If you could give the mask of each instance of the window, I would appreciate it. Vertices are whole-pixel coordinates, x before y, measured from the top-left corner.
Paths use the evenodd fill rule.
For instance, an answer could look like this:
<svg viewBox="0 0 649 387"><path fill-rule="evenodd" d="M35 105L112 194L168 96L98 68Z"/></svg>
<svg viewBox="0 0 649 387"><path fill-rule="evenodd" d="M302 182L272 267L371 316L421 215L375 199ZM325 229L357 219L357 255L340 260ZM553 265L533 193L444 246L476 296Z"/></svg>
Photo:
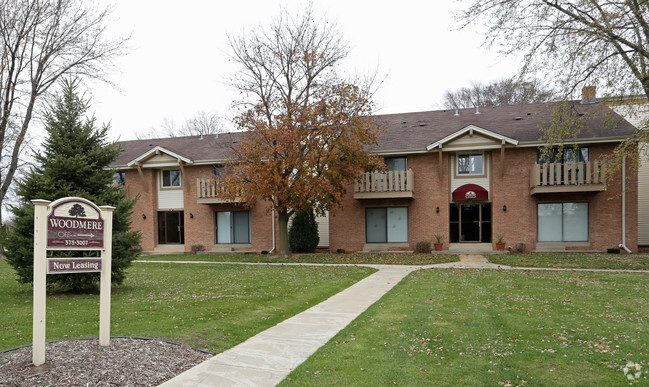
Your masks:
<svg viewBox="0 0 649 387"><path fill-rule="evenodd" d="M588 241L588 215L589 207L588 203L544 203L538 205L538 242L565 242Z"/></svg>
<svg viewBox="0 0 649 387"><path fill-rule="evenodd" d="M457 175L484 175L484 163L483 154L466 154L464 155L457 155Z"/></svg>
<svg viewBox="0 0 649 387"><path fill-rule="evenodd" d="M564 163L581 162L585 162L589 161L589 147L576 148L578 149L572 148L563 148L561 155L558 148L554 148L550 150L546 153L544 158L542 149L537 150L537 163L541 164L546 163ZM578 158L575 161L575 156Z"/></svg>
<svg viewBox="0 0 649 387"><path fill-rule="evenodd" d="M181 177L180 170L162 170L162 187L164 188L181 187Z"/></svg>
<svg viewBox="0 0 649 387"><path fill-rule="evenodd" d="M216 244L249 244L251 239L250 234L250 211L218 211L216 214Z"/></svg>
<svg viewBox="0 0 649 387"><path fill-rule="evenodd" d="M407 158L405 157L385 157L384 160L388 171L406 171L407 169Z"/></svg>
<svg viewBox="0 0 649 387"><path fill-rule="evenodd" d="M407 207L381 207L377 208L366 208L366 243L387 243L408 242L408 214Z"/></svg>
<svg viewBox="0 0 649 387"><path fill-rule="evenodd" d="M214 165L213 168L213 175L216 177L218 177L224 174L225 168L223 165Z"/></svg>
<svg viewBox="0 0 649 387"><path fill-rule="evenodd" d="M113 184L121 186L124 186L125 184L125 172L121 171L117 172L116 171L113 177Z"/></svg>

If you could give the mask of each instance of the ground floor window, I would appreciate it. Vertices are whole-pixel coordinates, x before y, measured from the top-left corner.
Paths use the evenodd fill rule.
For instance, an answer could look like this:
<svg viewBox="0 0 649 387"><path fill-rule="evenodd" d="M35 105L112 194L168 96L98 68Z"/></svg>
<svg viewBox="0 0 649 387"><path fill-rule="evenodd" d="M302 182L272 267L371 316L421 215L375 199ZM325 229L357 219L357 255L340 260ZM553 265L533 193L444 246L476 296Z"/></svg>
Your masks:
<svg viewBox="0 0 649 387"><path fill-rule="evenodd" d="M370 208L366 208L366 239L367 243L385 243L408 242L408 212L407 207L374 207Z"/></svg>
<svg viewBox="0 0 649 387"><path fill-rule="evenodd" d="M450 211L449 215L450 223L450 243L471 242L478 242L487 243L491 242L492 230L492 214L491 203L450 203Z"/></svg>
<svg viewBox="0 0 649 387"><path fill-rule="evenodd" d="M249 244L251 239L250 234L250 211L216 211L216 244Z"/></svg>
<svg viewBox="0 0 649 387"><path fill-rule="evenodd" d="M588 203L542 203L538 205L538 242L565 242L588 241L588 221L589 207Z"/></svg>

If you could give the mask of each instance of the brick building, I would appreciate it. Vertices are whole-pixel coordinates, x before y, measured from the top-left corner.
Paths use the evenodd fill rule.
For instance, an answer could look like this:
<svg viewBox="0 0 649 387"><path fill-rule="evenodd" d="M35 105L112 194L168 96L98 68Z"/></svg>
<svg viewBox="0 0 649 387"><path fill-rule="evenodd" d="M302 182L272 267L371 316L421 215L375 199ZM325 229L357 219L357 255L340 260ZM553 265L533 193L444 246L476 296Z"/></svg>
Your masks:
<svg viewBox="0 0 649 387"><path fill-rule="evenodd" d="M628 167L607 184L602 181L600 158L634 131L634 127L604 105L596 103L575 103L574 110L577 114L596 113L584 123L576 139L566 144L563 153L541 160L541 128L550 124L554 110L553 104L535 104L383 115L373 117L383 127L373 151L385 158L386 172L367 172L359 183L349 187L340 209L320 221L323 244L330 250L360 251L413 250L417 242L432 240L435 234L443 235L445 250L492 250L498 236L503 236L508 245L533 250L573 250L602 251L622 244L636 252L638 243L637 175ZM192 245L201 245L212 251L270 251L276 246L277 226L268 203L258 203L252 208L222 201L212 180L232 154L229 150L243 134L228 133L217 135L130 141L122 142L123 150L114 165L130 196L140 195L134 211L133 227L142 231L142 246L145 251L190 251Z"/></svg>

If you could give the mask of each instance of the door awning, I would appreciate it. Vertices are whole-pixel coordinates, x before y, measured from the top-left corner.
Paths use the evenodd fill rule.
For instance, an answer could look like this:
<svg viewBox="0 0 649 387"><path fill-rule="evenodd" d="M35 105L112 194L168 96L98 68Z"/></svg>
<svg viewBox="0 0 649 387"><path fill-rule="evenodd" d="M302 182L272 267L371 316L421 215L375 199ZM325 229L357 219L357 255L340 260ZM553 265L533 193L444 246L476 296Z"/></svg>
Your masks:
<svg viewBox="0 0 649 387"><path fill-rule="evenodd" d="M488 199L488 191L482 187L476 184L465 184L453 191L452 195L452 199L455 200L481 199Z"/></svg>

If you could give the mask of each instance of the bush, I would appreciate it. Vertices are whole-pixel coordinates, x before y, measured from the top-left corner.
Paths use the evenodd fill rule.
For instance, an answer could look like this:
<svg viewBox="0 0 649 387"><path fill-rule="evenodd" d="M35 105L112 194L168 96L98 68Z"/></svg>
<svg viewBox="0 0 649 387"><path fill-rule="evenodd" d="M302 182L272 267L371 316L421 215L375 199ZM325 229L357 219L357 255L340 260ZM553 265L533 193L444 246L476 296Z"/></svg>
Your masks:
<svg viewBox="0 0 649 387"><path fill-rule="evenodd" d="M198 252L205 251L206 249L204 245L200 244L196 244L191 246L191 251L193 254L197 254Z"/></svg>
<svg viewBox="0 0 649 387"><path fill-rule="evenodd" d="M418 253L430 253L431 251L431 242L427 241L419 241L421 242L417 242L415 250Z"/></svg>
<svg viewBox="0 0 649 387"><path fill-rule="evenodd" d="M314 252L318 245L319 241L318 226L313 213L296 213L289 230L289 246L292 252L297 253L310 253Z"/></svg>
<svg viewBox="0 0 649 387"><path fill-rule="evenodd" d="M336 251L336 253L340 254L344 254L346 253L345 249L339 248Z"/></svg>

